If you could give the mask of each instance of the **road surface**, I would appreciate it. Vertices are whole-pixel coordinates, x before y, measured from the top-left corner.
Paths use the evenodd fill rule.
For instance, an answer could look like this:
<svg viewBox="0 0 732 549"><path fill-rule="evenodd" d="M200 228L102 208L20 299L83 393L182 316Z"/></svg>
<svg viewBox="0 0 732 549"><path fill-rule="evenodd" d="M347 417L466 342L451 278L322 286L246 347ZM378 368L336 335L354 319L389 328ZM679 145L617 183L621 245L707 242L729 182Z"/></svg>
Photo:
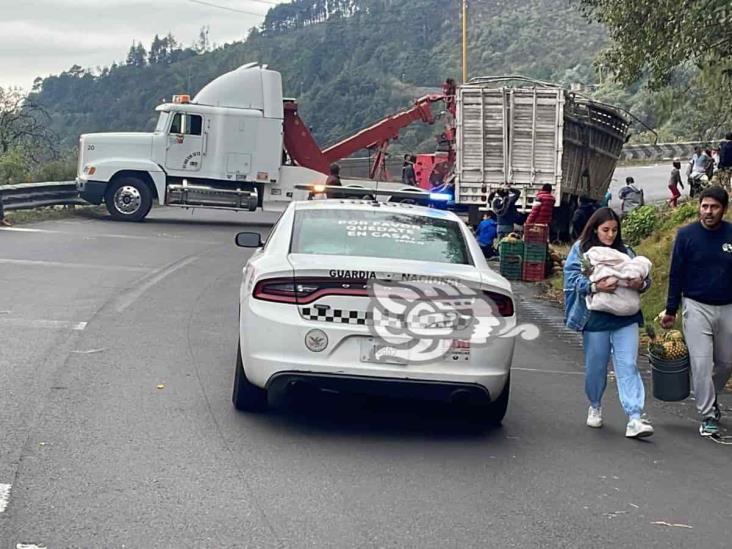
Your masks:
<svg viewBox="0 0 732 549"><path fill-rule="evenodd" d="M612 382L605 400L606 428L587 429L579 339L562 328L558 310L525 297L518 308L522 321L538 323L543 333L538 340L520 343L515 358L511 402L503 429L481 430L445 406L330 395L293 402L284 398L270 414L238 414L230 404L237 333L237 295L242 266L249 252L234 247L233 236L240 230L268 230L276 215L155 209L146 223L128 224L94 218L47 222L0 232L0 547L133 547L156 548L292 547L296 548L459 547L728 547L732 538L732 448L699 438L691 402L663 405L648 399L657 434L646 442L624 439L625 423ZM732 400L727 394L721 403L728 409Z"/></svg>

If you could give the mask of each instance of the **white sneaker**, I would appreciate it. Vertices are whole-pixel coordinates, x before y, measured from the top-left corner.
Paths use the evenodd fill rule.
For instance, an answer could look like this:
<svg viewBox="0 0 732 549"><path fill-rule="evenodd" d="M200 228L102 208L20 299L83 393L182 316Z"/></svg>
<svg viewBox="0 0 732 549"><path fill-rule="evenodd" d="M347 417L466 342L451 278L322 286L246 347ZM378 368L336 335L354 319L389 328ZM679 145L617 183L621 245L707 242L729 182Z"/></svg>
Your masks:
<svg viewBox="0 0 732 549"><path fill-rule="evenodd" d="M637 419L632 419L628 422L625 436L629 438L641 438L648 437L654 434L654 430L651 424L647 420Z"/></svg>
<svg viewBox="0 0 732 549"><path fill-rule="evenodd" d="M599 428L603 426L602 417L602 409L590 406L588 412L587 423L586 421L587 426L594 428Z"/></svg>

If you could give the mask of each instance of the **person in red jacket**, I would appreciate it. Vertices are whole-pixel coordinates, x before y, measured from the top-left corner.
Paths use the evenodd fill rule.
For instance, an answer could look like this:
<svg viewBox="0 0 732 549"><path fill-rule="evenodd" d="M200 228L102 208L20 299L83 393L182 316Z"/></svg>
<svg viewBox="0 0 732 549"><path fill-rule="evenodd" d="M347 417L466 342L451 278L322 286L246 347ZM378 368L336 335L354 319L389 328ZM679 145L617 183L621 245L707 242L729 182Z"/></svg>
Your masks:
<svg viewBox="0 0 732 549"><path fill-rule="evenodd" d="M552 186L549 184L543 184L541 189L537 194L534 200L532 209L526 221L526 225L533 224L542 224L549 225L551 224L555 200L554 196L552 194Z"/></svg>

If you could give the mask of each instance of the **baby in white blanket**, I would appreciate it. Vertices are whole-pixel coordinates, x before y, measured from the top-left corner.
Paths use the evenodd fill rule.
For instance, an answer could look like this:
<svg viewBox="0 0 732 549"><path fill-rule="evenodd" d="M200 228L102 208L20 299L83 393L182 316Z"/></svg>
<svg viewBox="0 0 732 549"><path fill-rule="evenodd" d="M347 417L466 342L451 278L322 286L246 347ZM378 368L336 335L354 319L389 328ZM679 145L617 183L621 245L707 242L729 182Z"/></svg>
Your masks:
<svg viewBox="0 0 732 549"><path fill-rule="evenodd" d="M640 309L640 296L638 291L628 286L632 279L646 279L650 273L652 266L651 262L646 257L638 256L632 258L628 255L612 248L604 246L596 246L589 249L585 256L592 266L590 281L596 283L604 279L618 284L617 288L613 293L604 292L594 293L587 296L586 300L588 309L596 311L603 311L619 316L630 316L636 314Z"/></svg>

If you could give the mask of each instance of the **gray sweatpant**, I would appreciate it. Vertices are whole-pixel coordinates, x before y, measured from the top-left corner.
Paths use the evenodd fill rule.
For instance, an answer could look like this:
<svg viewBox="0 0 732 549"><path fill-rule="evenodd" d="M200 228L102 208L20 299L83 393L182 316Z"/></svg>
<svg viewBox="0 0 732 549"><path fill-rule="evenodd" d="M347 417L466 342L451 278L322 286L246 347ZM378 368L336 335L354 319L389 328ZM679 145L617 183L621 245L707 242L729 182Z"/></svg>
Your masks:
<svg viewBox="0 0 732 549"><path fill-rule="evenodd" d="M713 407L717 394L723 390L732 373L732 304L721 306L706 305L684 297L683 304L683 325L685 337L689 351L693 380L693 386L697 408L703 418L712 415Z"/></svg>

